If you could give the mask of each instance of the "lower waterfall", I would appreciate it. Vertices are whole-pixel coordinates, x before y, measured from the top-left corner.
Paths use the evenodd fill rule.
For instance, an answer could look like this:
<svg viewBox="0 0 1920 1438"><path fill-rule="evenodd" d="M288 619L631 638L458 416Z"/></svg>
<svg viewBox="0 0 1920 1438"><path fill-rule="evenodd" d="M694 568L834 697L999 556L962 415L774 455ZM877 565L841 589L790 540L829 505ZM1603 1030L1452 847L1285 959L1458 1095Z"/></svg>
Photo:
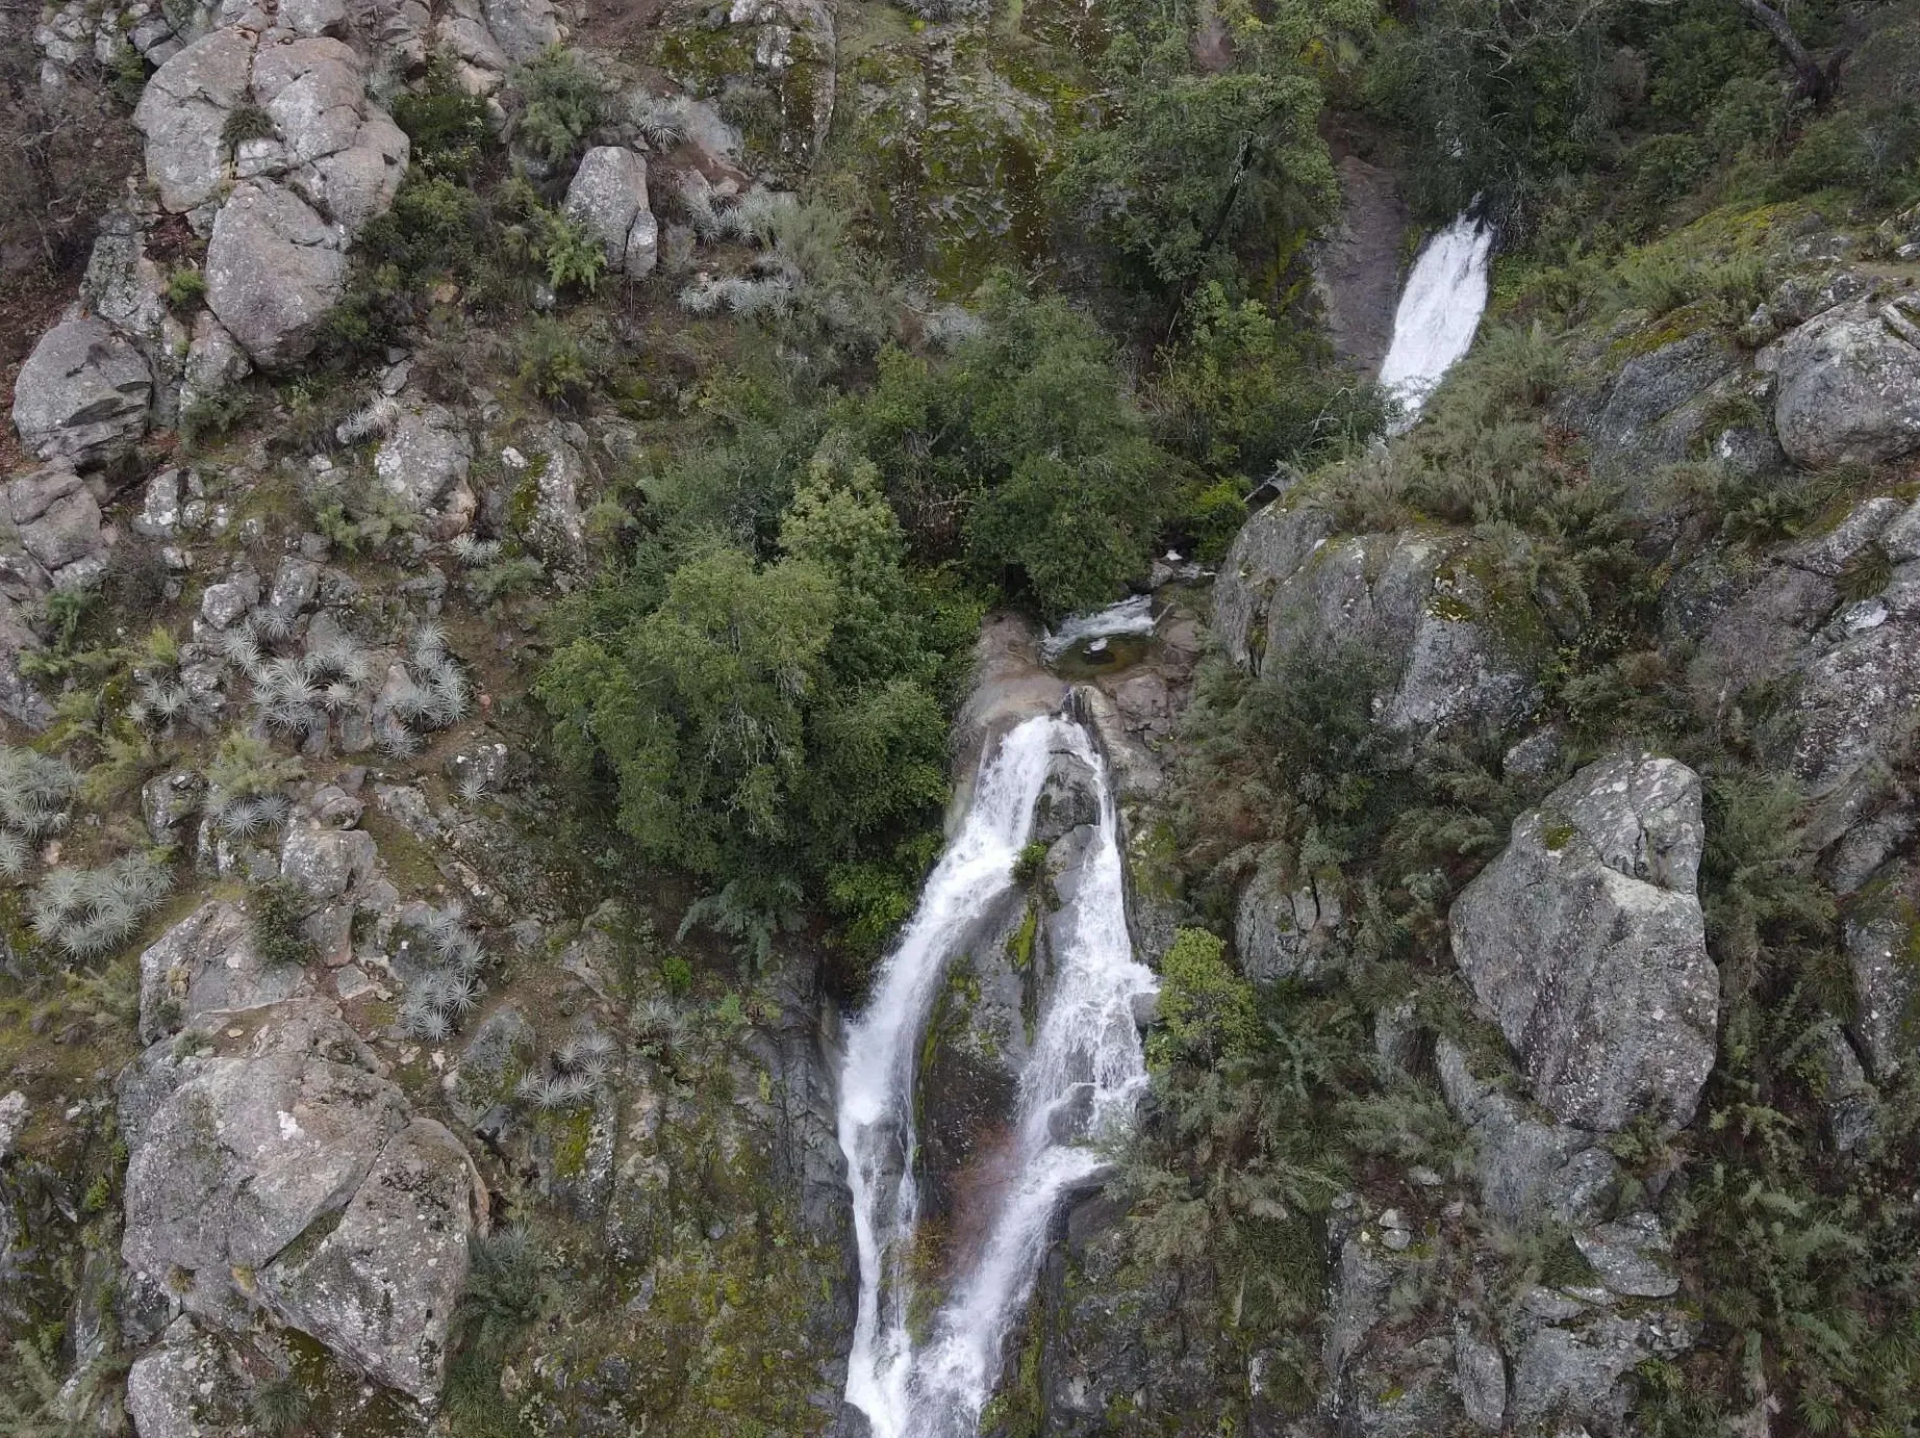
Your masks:
<svg viewBox="0 0 1920 1438"><path fill-rule="evenodd" d="M1032 1288L1054 1212L1066 1192L1095 1178L1105 1161L1096 1144L1123 1133L1148 1080L1134 1007L1157 987L1153 973L1135 960L1126 924L1118 819L1105 763L1086 731L1068 719L1043 717L1023 721L984 756L969 812L925 886L917 909L880 972L870 1004L847 1034L837 1131L848 1165L861 1272L859 1306L845 1398L867 1415L875 1438L971 1438L998 1372L1003 1340ZM915 1175L915 1069L924 1031L949 962L970 924L1014 885L1013 865L1029 838L1053 750L1069 750L1094 773L1100 803L1096 831L1054 925L1058 942L1029 1056L1020 1074L1010 1175L978 1240L959 1260L930 1323L910 1331L914 1281L908 1261L920 1212Z"/></svg>

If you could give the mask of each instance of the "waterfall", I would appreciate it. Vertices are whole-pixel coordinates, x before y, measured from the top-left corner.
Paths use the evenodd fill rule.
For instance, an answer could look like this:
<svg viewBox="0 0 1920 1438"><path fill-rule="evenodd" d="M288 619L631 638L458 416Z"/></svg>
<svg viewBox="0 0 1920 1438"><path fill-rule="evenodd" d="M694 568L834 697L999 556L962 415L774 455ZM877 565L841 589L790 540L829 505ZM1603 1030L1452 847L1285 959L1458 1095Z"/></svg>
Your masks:
<svg viewBox="0 0 1920 1438"><path fill-rule="evenodd" d="M1492 229L1466 212L1428 240L1418 254L1395 312L1392 340L1379 374L1379 383L1403 405L1404 423L1409 423L1443 375L1469 349L1488 299L1488 274L1493 238Z"/></svg>
<svg viewBox="0 0 1920 1438"><path fill-rule="evenodd" d="M1134 1002L1155 988L1153 973L1135 960L1126 925L1117 815L1103 759L1082 727L1066 719L1042 717L1020 723L984 759L966 820L928 880L917 909L882 970L868 1010L849 1028L840 1097L839 1138L847 1158L861 1274L859 1306L845 1396L869 1417L874 1438L971 1438L998 1369L1003 1340L1032 1287L1055 1209L1066 1192L1095 1178L1104 1162L1094 1145L1127 1125L1147 1079ZM913 1079L923 1031L952 953L968 927L1013 885L1012 865L1028 838L1052 749L1068 748L1093 770L1100 794L1097 830L1062 909L1048 920L1058 941L1045 1006L1019 1085L1012 1175L978 1244L951 1279L943 1303L919 1342L908 1329L913 1282L907 1263L917 1220Z"/></svg>

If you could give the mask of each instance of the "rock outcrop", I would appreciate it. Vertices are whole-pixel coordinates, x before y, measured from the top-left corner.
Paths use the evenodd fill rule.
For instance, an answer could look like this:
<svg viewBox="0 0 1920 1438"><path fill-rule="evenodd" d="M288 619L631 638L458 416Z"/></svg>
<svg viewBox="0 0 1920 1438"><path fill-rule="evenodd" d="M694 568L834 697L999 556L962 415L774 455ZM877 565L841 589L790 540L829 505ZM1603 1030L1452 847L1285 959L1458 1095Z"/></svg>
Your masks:
<svg viewBox="0 0 1920 1438"><path fill-rule="evenodd" d="M1336 536L1331 518L1304 504L1290 506L1284 498L1249 520L1223 562L1216 598L1216 627L1230 656L1265 673L1287 656L1364 650L1380 667L1375 716L1389 729L1420 736L1455 726L1501 726L1522 717L1534 701L1534 673L1546 630L1530 599L1499 594L1482 578L1467 536L1433 529L1358 536Z"/></svg>
<svg viewBox="0 0 1920 1438"><path fill-rule="evenodd" d="M348 247L362 226L388 209L410 160L407 137L367 95L365 64L355 50L324 30L334 25L324 6L289 12L268 35L240 23L216 29L188 45L156 71L134 115L147 140L147 168L165 210L188 215L209 239L206 270L208 310L252 362L270 368L298 361L312 348L321 322L345 289ZM201 362L199 384L229 364L210 352L218 347L210 334Z"/></svg>
<svg viewBox="0 0 1920 1438"><path fill-rule="evenodd" d="M480 1220L481 1189L463 1149L439 1125L412 1118L406 1099L334 1007L317 999L264 1008L180 1053L170 1040L157 1045L121 1081L121 1123L129 1146L122 1253L130 1268L172 1285L191 1315L212 1327L242 1331L262 1305L285 1323L322 1339L338 1357L373 1379L430 1402L444 1377L448 1324L467 1269L467 1237ZM153 1379L178 1366L169 1358Z"/></svg>
<svg viewBox="0 0 1920 1438"><path fill-rule="evenodd" d="M1671 1129L1690 1121L1714 1059L1719 997L1717 976L1705 948L1704 921L1695 886L1702 841L1699 777L1675 760L1625 755L1584 769L1515 822L1509 846L1470 883L1453 905L1450 920L1454 956L1477 996L1512 1046L1537 1100L1563 1122L1601 1131L1618 1130L1644 1114Z"/></svg>
<svg viewBox="0 0 1920 1438"><path fill-rule="evenodd" d="M1774 421L1782 448L1798 465L1818 469L1849 462L1874 463L1895 459L1920 447L1920 296L1908 292L1883 303L1866 297L1821 313L1797 327L1760 356L1761 365L1775 374Z"/></svg>
<svg viewBox="0 0 1920 1438"><path fill-rule="evenodd" d="M639 279L652 272L658 261L659 227L649 206L646 159L634 150L611 145L589 149L581 160L567 192L563 208L568 218L579 224L602 245L610 271Z"/></svg>
<svg viewBox="0 0 1920 1438"><path fill-rule="evenodd" d="M108 463L127 454L145 431L153 394L153 373L136 348L98 318L68 318L45 333L22 366L14 388L12 420L27 450L45 460L65 460L83 468Z"/></svg>

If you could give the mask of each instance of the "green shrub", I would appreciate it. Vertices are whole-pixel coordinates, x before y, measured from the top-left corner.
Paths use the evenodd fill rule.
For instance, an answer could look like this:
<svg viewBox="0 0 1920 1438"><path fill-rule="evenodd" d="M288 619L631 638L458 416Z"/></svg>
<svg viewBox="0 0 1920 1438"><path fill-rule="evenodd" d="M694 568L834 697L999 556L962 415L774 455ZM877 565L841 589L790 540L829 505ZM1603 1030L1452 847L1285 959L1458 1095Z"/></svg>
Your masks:
<svg viewBox="0 0 1920 1438"><path fill-rule="evenodd" d="M1202 929L1180 929L1161 963L1160 1021L1164 1024L1169 1056L1207 1066L1246 1054L1258 1038L1259 1030L1252 986L1234 972L1225 959L1225 941Z"/></svg>
<svg viewBox="0 0 1920 1438"><path fill-rule="evenodd" d="M422 84L397 96L392 107L394 121L406 132L411 143L411 167L437 177L465 179L472 173L493 133L486 99L469 92L460 82L450 61L438 54L431 59Z"/></svg>
<svg viewBox="0 0 1920 1438"><path fill-rule="evenodd" d="M290 1373L275 1376L260 1383L255 1389L249 1404L250 1414L259 1432L269 1438L276 1438L296 1432L307 1420L311 1411L311 1402L295 1375Z"/></svg>
<svg viewBox="0 0 1920 1438"><path fill-rule="evenodd" d="M221 129L221 142L230 155L248 141L274 138L278 132L272 117L265 109L249 101L243 101L228 112Z"/></svg>
<svg viewBox="0 0 1920 1438"><path fill-rule="evenodd" d="M1326 366L1316 364L1258 301L1229 302L1223 285L1209 281L1188 304L1186 339L1161 353L1162 372L1152 396L1163 440L1169 448L1210 472L1265 478L1280 461L1309 461L1376 432L1384 419L1383 400L1373 387L1352 384Z"/></svg>
<svg viewBox="0 0 1920 1438"><path fill-rule="evenodd" d="M204 302L207 289L205 274L197 268L189 265L175 270L169 274L165 284L165 294L168 305L177 311L190 311L196 309Z"/></svg>
<svg viewBox="0 0 1920 1438"><path fill-rule="evenodd" d="M605 247L584 228L556 212L544 211L541 215L537 253L546 270L548 282L556 291L574 288L593 293L607 264Z"/></svg>
<svg viewBox="0 0 1920 1438"><path fill-rule="evenodd" d="M251 930L255 949L262 961L272 968L304 966L314 959L314 946L304 932L303 923L311 904L305 895L287 880L276 878L254 885L248 903Z"/></svg>
<svg viewBox="0 0 1920 1438"><path fill-rule="evenodd" d="M1022 887L1032 887L1045 876L1049 845L1037 841L1025 845L1016 857L1012 870L1012 876L1015 883Z"/></svg>
<svg viewBox="0 0 1920 1438"><path fill-rule="evenodd" d="M508 87L520 106L510 129L513 139L556 168L566 168L577 155L587 137L605 118L606 94L599 80L582 64L574 53L556 44L513 72Z"/></svg>
<svg viewBox="0 0 1920 1438"><path fill-rule="evenodd" d="M536 315L518 334L518 377L543 401L562 404L583 400L593 380L599 357L562 320Z"/></svg>

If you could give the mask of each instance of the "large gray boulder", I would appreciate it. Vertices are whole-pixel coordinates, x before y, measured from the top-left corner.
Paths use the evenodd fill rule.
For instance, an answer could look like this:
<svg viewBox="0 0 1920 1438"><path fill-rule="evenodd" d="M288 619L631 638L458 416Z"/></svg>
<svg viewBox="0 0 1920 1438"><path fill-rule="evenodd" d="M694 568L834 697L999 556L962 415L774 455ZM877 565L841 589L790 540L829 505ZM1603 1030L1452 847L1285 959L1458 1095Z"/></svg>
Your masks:
<svg viewBox="0 0 1920 1438"><path fill-rule="evenodd" d="M268 966L259 955L248 914L235 904L216 900L203 906L169 930L140 956L140 1036L148 1044L206 1017L214 1017L268 1007L296 996L305 984L305 973L299 965Z"/></svg>
<svg viewBox="0 0 1920 1438"><path fill-rule="evenodd" d="M288 188L255 179L238 185L214 222L206 259L207 304L224 328L259 366L270 367L296 362L310 351L328 312L344 292L347 273L346 236Z"/></svg>
<svg viewBox="0 0 1920 1438"><path fill-rule="evenodd" d="M122 1254L131 1269L167 1283L197 1319L237 1334L253 1328L263 1307L280 1322L317 1338L353 1370L424 1402L433 1401L443 1380L451 1316L466 1279L469 1237L484 1223L485 1191L461 1144L441 1124L415 1117L368 1049L329 1002L296 1000L262 1012L227 1016L195 1053L174 1040L155 1044L123 1076L119 1089L122 1129L129 1147ZM204 1344L187 1328L174 1335L142 1377L156 1413L178 1408L172 1379L181 1369L204 1373Z"/></svg>
<svg viewBox="0 0 1920 1438"><path fill-rule="evenodd" d="M1761 364L1776 373L1774 420L1782 447L1795 462L1809 468L1824 468L1844 462L1880 463L1920 449L1920 297L1907 294L1885 305L1864 298L1812 317L1761 354Z"/></svg>
<svg viewBox="0 0 1920 1438"><path fill-rule="evenodd" d="M407 1105L398 1088L377 1073L364 1045L323 1005L291 1005L259 1031L252 1045L237 1054L207 1058L141 1123L122 1126L139 1135L130 1141L122 1254L130 1266L164 1280L177 1271L194 1276L189 1306L219 1307L230 1284L247 1283L315 1224L344 1209L388 1142L408 1121Z"/></svg>
<svg viewBox="0 0 1920 1438"><path fill-rule="evenodd" d="M1278 501L1263 508L1241 527L1220 567L1213 590L1215 633L1233 663L1254 668L1264 652L1266 619L1276 585L1300 570L1313 553L1336 532L1332 516L1314 507Z"/></svg>
<svg viewBox="0 0 1920 1438"><path fill-rule="evenodd" d="M1600 1131L1618 1130L1645 1114L1669 1129L1689 1122L1713 1062L1718 1014L1718 978L1707 953L1695 880L1703 841L1699 776L1674 760L1644 755L1619 757L1585 768L1514 824L1509 846L1461 893L1449 916L1455 961L1515 1052L1536 1099L1562 1122Z"/></svg>
<svg viewBox="0 0 1920 1438"><path fill-rule="evenodd" d="M126 1377L126 1406L138 1438L205 1438L209 1435L240 1434L248 1422L247 1387L225 1344L183 1315L174 1319L158 1344L133 1362Z"/></svg>
<svg viewBox="0 0 1920 1438"><path fill-rule="evenodd" d="M15 383L12 420L26 449L43 459L65 459L83 467L106 463L128 453L144 432L153 397L153 376L147 362L134 347L98 318L71 318L56 325L43 336L20 369Z"/></svg>
<svg viewBox="0 0 1920 1438"><path fill-rule="evenodd" d="M146 137L146 169L165 209L177 213L190 211L215 199L228 173L229 147L223 133L230 113L245 100L251 83L255 38L234 26L206 33L167 60L149 80L134 113L134 123Z"/></svg>
<svg viewBox="0 0 1920 1438"><path fill-rule="evenodd" d="M1669 632L1696 645L1687 676L1704 706L1728 711L1756 692L1778 715L1760 734L1763 756L1774 766L1792 773L1813 800L1805 837L1809 850L1880 848L1879 857L1847 857L1834 872L1854 889L1899 838L1875 839L1863 823L1890 769L1897 767L1920 717L1920 505L1887 495L1856 502L1836 524L1792 543L1757 565L1711 553L1678 577L1667 602Z"/></svg>
<svg viewBox="0 0 1920 1438"><path fill-rule="evenodd" d="M1308 509L1269 508L1247 525L1226 558L1216 599L1216 627L1229 655L1266 673L1287 656L1329 656L1355 645L1369 652L1381 666L1374 715L1388 729L1419 736L1454 727L1504 726L1525 716L1535 699L1534 675L1548 631L1530 599L1496 590L1485 582L1469 536L1442 530L1410 529L1373 535L1335 536L1331 520Z"/></svg>
<svg viewBox="0 0 1920 1438"><path fill-rule="evenodd" d="M588 150L579 164L564 201L564 213L602 244L610 270L639 278L653 271L658 259L658 225L649 207L646 160L639 153L623 147L603 146Z"/></svg>
<svg viewBox="0 0 1920 1438"><path fill-rule="evenodd" d="M100 507L87 483L63 460L26 473L0 485L0 562L4 562L4 580L19 599L31 599L50 589L89 583L103 567L108 548Z"/></svg>
<svg viewBox="0 0 1920 1438"><path fill-rule="evenodd" d="M306 200L351 235L389 208L411 158L409 140L388 115L367 99L362 61L347 45L332 37L316 36L261 48L253 68L253 91L278 132L264 153L249 157L249 173L268 173L281 165Z"/></svg>
<svg viewBox="0 0 1920 1438"><path fill-rule="evenodd" d="M1601 1220L1621 1187L1621 1171L1597 1132L1546 1120L1491 1079L1475 1075L1464 1051L1450 1040L1441 1039L1436 1051L1438 1073L1448 1105L1472 1133L1475 1145L1475 1176L1484 1208L1505 1222L1526 1229L1548 1224L1574 1228Z"/></svg>
<svg viewBox="0 0 1920 1438"><path fill-rule="evenodd" d="M468 1275L469 1237L477 1230L484 1192L465 1149L440 1123L417 1118L390 1138L334 1227L311 1252L288 1256L261 1276L262 1291L287 1321L316 1337L360 1371L425 1403L436 1399L444 1376L450 1321Z"/></svg>
<svg viewBox="0 0 1920 1438"><path fill-rule="evenodd" d="M1338 954L1332 945L1343 919L1337 875L1331 873L1292 881L1282 869L1270 866L1259 870L1242 891L1236 913L1235 942L1242 972L1254 981L1267 982L1288 979L1313 980L1323 976Z"/></svg>

